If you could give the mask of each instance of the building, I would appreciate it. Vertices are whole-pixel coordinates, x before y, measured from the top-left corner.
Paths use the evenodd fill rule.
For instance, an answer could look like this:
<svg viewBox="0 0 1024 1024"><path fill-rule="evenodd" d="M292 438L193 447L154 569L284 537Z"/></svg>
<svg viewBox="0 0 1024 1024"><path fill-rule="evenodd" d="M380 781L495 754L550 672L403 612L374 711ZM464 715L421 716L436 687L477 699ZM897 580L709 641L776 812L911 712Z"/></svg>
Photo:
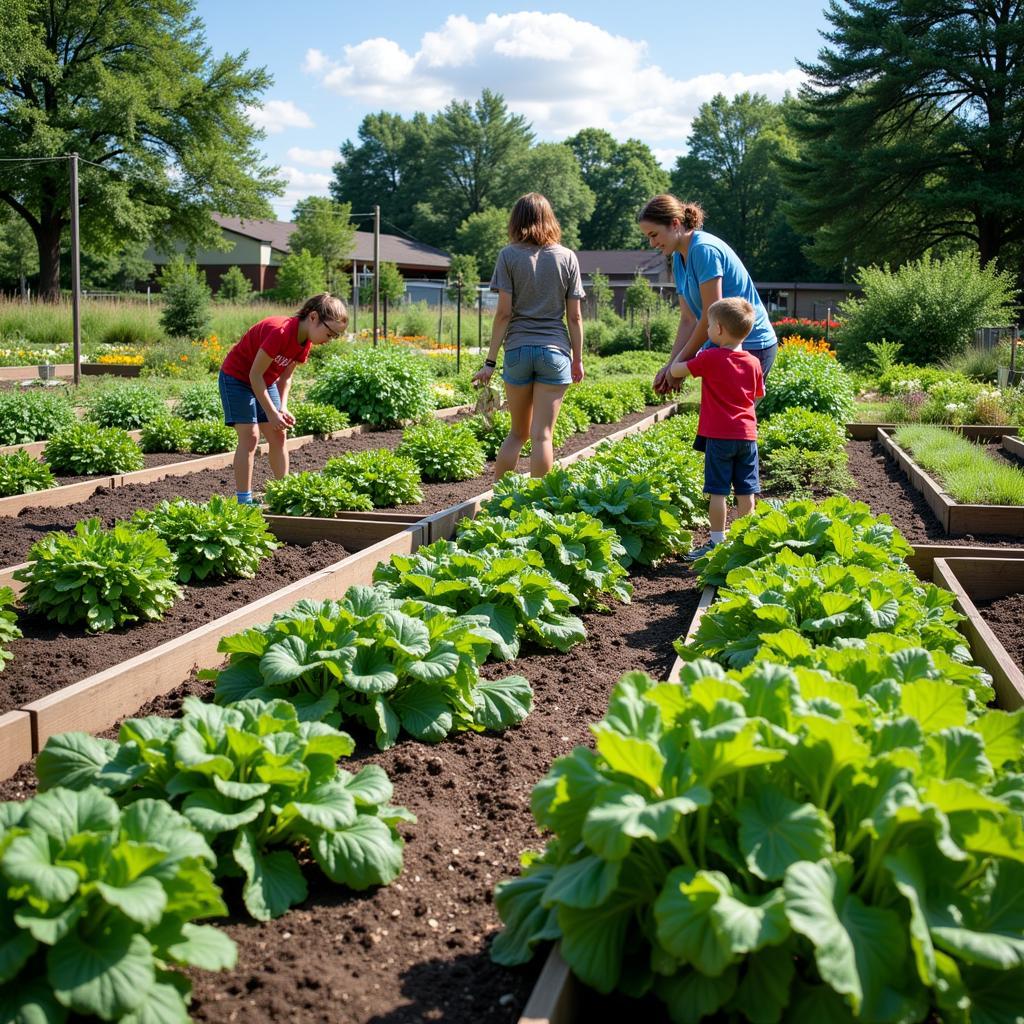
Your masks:
<svg viewBox="0 0 1024 1024"><path fill-rule="evenodd" d="M238 266L258 292L275 288L279 265L291 251L289 242L296 225L289 222L266 219L247 219L214 214L213 219L220 226L227 248L223 250L209 249L199 250L195 255L195 261L214 291L219 288L221 276L231 266ZM381 233L380 238L380 261L395 263L406 280L445 278L450 264L450 256L439 249L395 235ZM353 251L350 255L355 271L361 275L372 270L373 254L373 232L356 231ZM159 267L167 263L171 256L150 248L145 258ZM178 246L178 251L184 251L184 246Z"/></svg>
<svg viewBox="0 0 1024 1024"><path fill-rule="evenodd" d="M839 304L849 298L863 295L863 288L858 284L833 282L754 282L758 292L770 313L798 318L825 319L828 312L835 320Z"/></svg>
<svg viewBox="0 0 1024 1024"><path fill-rule="evenodd" d="M621 315L624 311L625 290L638 274L646 278L657 293L672 301L675 294L674 284L668 262L659 251L648 248L637 250L581 250L577 252L584 288L589 294L592 275L598 271L607 278L614 294L613 309Z"/></svg>

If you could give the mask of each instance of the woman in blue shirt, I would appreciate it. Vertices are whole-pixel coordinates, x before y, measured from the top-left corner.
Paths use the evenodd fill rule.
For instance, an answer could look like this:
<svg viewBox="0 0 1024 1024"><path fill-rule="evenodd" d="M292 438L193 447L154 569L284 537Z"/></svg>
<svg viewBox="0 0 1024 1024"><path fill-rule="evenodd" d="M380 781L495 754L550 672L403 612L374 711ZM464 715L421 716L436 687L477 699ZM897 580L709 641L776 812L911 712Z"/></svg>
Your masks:
<svg viewBox="0 0 1024 1024"><path fill-rule="evenodd" d="M663 392L677 388L679 383L668 370L675 358L689 359L708 343L707 309L716 301L723 298L742 298L751 303L755 311L755 325L741 346L761 361L763 377L767 378L778 351L777 339L765 308L743 263L727 243L702 229L704 215L701 207L693 203L684 203L672 194L662 194L651 199L640 212L638 219L640 229L653 247L672 257L676 289L680 297L681 318L674 346L665 366L656 375L654 385L656 391Z"/></svg>

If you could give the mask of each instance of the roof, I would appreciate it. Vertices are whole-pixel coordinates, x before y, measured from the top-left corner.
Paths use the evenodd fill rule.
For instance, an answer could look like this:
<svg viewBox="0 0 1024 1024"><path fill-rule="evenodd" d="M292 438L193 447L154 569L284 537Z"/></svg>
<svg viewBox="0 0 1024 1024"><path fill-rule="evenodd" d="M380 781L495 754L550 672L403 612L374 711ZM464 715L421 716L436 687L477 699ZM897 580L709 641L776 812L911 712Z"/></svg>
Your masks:
<svg viewBox="0 0 1024 1024"><path fill-rule="evenodd" d="M660 252L648 248L635 250L583 250L576 252L582 274L591 274L598 270L606 276L634 276L637 272L647 276L667 276L666 260Z"/></svg>
<svg viewBox="0 0 1024 1024"><path fill-rule="evenodd" d="M766 282L759 281L755 282L757 288L781 290L814 291L828 291L863 292L863 287L857 283L829 282L776 282L772 281Z"/></svg>
<svg viewBox="0 0 1024 1024"><path fill-rule="evenodd" d="M447 271L451 258L444 251L422 243L391 234L380 233L380 259L385 262ZM273 249L283 254L290 254L290 237L295 228L294 223L268 219L249 219L213 214L214 220L224 229L259 241L269 243ZM373 232L357 231L355 235L355 247L349 258L359 262L370 262L373 258Z"/></svg>

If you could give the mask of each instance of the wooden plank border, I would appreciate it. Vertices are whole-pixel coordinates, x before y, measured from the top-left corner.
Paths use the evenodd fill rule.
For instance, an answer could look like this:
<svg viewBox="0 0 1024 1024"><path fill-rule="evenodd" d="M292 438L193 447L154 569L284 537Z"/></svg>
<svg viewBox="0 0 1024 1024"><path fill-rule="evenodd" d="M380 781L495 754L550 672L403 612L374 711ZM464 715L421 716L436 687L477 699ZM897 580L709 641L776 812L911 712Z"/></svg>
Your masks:
<svg viewBox="0 0 1024 1024"><path fill-rule="evenodd" d="M1005 435L1015 435L1019 433L1019 428L1015 426L1004 426L981 424L969 424L965 425L947 425L949 429L963 433L967 437L975 440L999 437ZM858 423L846 423L846 436L852 440L875 440L879 429L890 431L898 429L899 424L887 423Z"/></svg>
<svg viewBox="0 0 1024 1024"><path fill-rule="evenodd" d="M976 559L1024 559L1024 547L1011 547L968 545L931 544L915 544L913 554L906 557L905 562L918 577L931 583L933 577L933 566L936 559L944 559L970 557Z"/></svg>
<svg viewBox="0 0 1024 1024"><path fill-rule="evenodd" d="M34 752L32 739L31 716L24 711L16 710L0 715L0 779L5 779L11 776L21 764L31 759Z"/></svg>
<svg viewBox="0 0 1024 1024"><path fill-rule="evenodd" d="M684 638L684 644L689 644L695 637L703 616L714 602L717 596L717 587L712 585L706 585L703 589L696 609ZM680 683L680 673L685 662L677 656L670 670L667 681L676 684Z"/></svg>

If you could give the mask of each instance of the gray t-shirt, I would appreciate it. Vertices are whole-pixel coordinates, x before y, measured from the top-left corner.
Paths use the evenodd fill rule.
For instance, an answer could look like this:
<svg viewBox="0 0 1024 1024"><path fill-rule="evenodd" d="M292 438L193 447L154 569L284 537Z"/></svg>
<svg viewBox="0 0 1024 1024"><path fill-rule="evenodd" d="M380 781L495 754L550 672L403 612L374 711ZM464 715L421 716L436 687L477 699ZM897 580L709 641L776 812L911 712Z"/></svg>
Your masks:
<svg viewBox="0 0 1024 1024"><path fill-rule="evenodd" d="M490 290L512 292L512 317L504 341L505 351L525 345L554 347L571 354L571 347L564 317L567 298L585 298L577 257L573 251L561 245L539 246L521 243L514 243L504 247L499 254L490 286Z"/></svg>

